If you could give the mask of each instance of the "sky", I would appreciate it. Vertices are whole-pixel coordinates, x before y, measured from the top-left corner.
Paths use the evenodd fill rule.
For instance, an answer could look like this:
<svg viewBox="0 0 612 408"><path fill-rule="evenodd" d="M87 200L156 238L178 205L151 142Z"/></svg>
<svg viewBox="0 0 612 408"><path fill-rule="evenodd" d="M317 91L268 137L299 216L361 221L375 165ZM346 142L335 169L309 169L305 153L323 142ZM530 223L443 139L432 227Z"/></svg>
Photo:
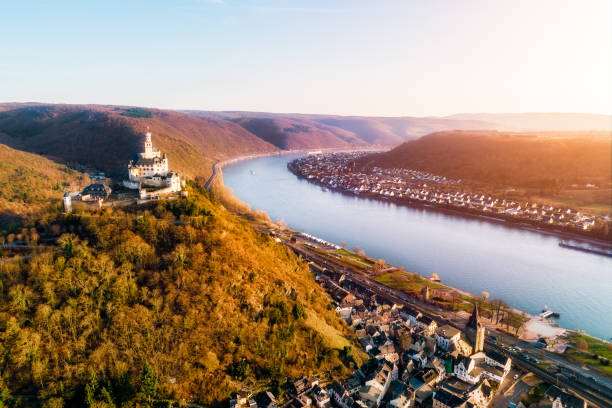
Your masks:
<svg viewBox="0 0 612 408"><path fill-rule="evenodd" d="M481 1L433 0L363 1L273 0L74 0L0 0L0 102L36 102L115 104L177 109L229 110L388 116L438 116L469 112L557 112L612 113L612 9L610 0L485 0Z"/></svg>

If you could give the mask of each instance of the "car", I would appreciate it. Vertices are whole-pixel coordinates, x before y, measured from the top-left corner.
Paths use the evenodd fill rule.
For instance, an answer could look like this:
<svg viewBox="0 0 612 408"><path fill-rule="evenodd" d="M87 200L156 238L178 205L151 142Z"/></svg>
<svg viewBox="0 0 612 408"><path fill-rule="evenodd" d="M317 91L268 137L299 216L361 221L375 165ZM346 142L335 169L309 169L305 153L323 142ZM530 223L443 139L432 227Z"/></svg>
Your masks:
<svg viewBox="0 0 612 408"><path fill-rule="evenodd" d="M539 364L539 360L536 358L532 357L531 359L534 363Z"/></svg>
<svg viewBox="0 0 612 408"><path fill-rule="evenodd" d="M517 380L519 378L519 374L515 374L513 378L515 379L513 380Z"/></svg>

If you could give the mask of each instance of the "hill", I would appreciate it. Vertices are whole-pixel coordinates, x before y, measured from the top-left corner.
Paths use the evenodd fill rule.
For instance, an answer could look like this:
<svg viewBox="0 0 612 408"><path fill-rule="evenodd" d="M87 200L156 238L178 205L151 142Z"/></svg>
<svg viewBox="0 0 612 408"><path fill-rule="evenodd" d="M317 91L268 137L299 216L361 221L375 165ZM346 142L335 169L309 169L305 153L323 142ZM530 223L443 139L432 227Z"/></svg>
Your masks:
<svg viewBox="0 0 612 408"><path fill-rule="evenodd" d="M0 228L18 220L24 215L31 216L50 204L57 203L61 200L64 188L75 188L79 186L85 186L90 178L85 174L80 173L43 157L33 154L13 149L0 143Z"/></svg>
<svg viewBox="0 0 612 408"><path fill-rule="evenodd" d="M612 129L612 116L608 115L577 113L508 113L496 114L478 113L476 114L458 114L446 117L445 119L466 120L476 120L490 122L507 128L511 130L536 131L548 130L549 131L582 131L589 130L610 132Z"/></svg>
<svg viewBox="0 0 612 408"><path fill-rule="evenodd" d="M492 123L478 120L460 120L430 117L351 117L314 115L310 117L316 121L351 131L367 143L381 145L396 145L408 140L412 140L435 131L456 130L503 129L503 127Z"/></svg>
<svg viewBox="0 0 612 408"><path fill-rule="evenodd" d="M149 128L153 135L155 145L168 155L172 168L188 177L209 176L213 161L235 155L276 151L275 147L250 133L240 126L231 122L213 118L204 118L173 111L115 106L83 105L32 105L22 106L13 104L0 111L0 142L17 149L35 153L61 163L75 163L96 168L116 176L125 174L127 163L141 150L142 134Z"/></svg>
<svg viewBox="0 0 612 408"><path fill-rule="evenodd" d="M390 151L378 154L373 154L361 159L358 165L366 167L376 166L386 168L398 167L416 169L450 177L494 186L517 187L546 188L592 183L609 188L611 169L611 141L601 133L593 132L562 132L516 133L485 131L481 132L465 131L437 132L414 141L407 142Z"/></svg>
<svg viewBox="0 0 612 408"><path fill-rule="evenodd" d="M212 112L190 111L190 113L199 116L220 118L234 122L263 140L283 150L315 149L326 148L350 148L366 146L367 142L361 139L351 132L337 127L331 126L303 117L291 115L244 112Z"/></svg>
<svg viewBox="0 0 612 408"><path fill-rule="evenodd" d="M226 112L201 111L186 111L195 115L230 120L241 125L256 135L282 149L311 149L335 147L370 146L394 146L408 140L412 140L435 131L461 129L503 129L504 127L492 123L476 120L465 120L428 117L380 117L271 113L230 111Z"/></svg>
<svg viewBox="0 0 612 408"><path fill-rule="evenodd" d="M3 367L0 379L0 402L10 406L39 405L53 407L111 406L126 407L149 401L171 400L215 404L226 402L231 392L248 385L256 390L270 387L277 396L284 389L285 379L316 373L349 374L349 367L363 359L360 351L349 351L356 338L346 324L338 318L322 288L316 284L307 266L286 247L253 230L246 221L232 215L203 190L190 183L188 199L159 202L148 208L107 209L99 211L75 210L74 215L51 214L31 222L41 236L57 238L57 248L14 263L0 263L0 353Z"/></svg>

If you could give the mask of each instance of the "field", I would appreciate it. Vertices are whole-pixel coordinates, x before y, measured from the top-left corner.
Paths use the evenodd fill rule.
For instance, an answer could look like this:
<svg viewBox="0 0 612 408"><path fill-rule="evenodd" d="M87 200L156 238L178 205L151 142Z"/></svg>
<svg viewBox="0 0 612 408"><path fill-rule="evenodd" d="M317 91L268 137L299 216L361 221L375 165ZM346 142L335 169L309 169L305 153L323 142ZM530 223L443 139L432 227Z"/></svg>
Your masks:
<svg viewBox="0 0 612 408"><path fill-rule="evenodd" d="M612 214L612 189L606 188L601 189L573 190L566 190L561 192L554 196L547 196L537 197L535 200L553 204L551 205L577 208L586 212L600 214L604 215L608 214Z"/></svg>
<svg viewBox="0 0 612 408"><path fill-rule="evenodd" d="M570 335L569 341L576 349L568 348L564 355L570 359L580 363L585 364L607 375L612 377L612 344L608 343L596 338L576 333ZM588 345L588 350L578 350L580 343Z"/></svg>
<svg viewBox="0 0 612 408"><path fill-rule="evenodd" d="M379 275L376 279L377 281L395 289L399 289L410 294L417 294L426 286L433 288L443 288L444 286L439 284L427 281L426 279L416 274L407 273L399 270L389 272Z"/></svg>

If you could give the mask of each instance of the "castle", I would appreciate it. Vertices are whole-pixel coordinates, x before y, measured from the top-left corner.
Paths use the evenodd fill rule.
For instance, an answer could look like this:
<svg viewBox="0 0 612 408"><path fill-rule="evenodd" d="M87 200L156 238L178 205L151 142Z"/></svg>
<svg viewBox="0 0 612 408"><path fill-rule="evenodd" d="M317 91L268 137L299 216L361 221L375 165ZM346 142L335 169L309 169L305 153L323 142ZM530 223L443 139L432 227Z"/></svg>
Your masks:
<svg viewBox="0 0 612 408"><path fill-rule="evenodd" d="M131 161L128 165L128 174L129 180L126 180L122 183L128 188L141 190L143 186L163 188L163 192L159 191L158 193L169 193L181 191L181 180L179 175L175 172L169 171L168 159L165 153L163 155L160 151L153 148L151 132L145 133L144 150L141 154L140 152L137 161Z"/></svg>

